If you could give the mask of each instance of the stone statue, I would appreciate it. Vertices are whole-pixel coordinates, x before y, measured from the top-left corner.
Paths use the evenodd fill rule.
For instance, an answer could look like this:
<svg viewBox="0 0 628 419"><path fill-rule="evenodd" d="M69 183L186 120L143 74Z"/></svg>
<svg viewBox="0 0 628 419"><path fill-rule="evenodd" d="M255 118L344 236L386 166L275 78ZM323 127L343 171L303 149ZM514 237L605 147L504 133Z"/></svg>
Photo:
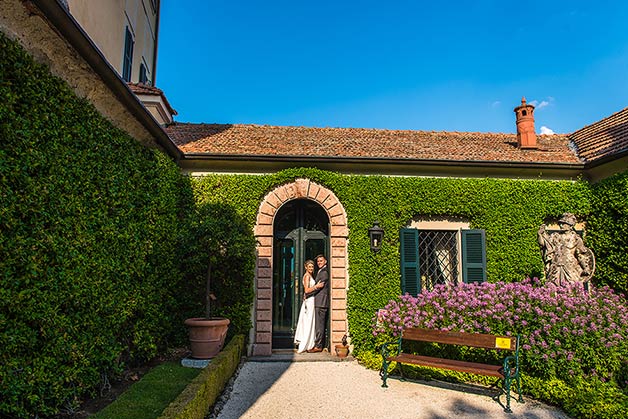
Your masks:
<svg viewBox="0 0 628 419"><path fill-rule="evenodd" d="M547 233L545 224L541 225L538 231L538 240L545 265L545 272L547 280L561 286L573 283L582 283L587 290L595 269L595 258L592 250L585 246L582 239L575 231L576 217L570 213L564 213L559 220L560 232Z"/></svg>

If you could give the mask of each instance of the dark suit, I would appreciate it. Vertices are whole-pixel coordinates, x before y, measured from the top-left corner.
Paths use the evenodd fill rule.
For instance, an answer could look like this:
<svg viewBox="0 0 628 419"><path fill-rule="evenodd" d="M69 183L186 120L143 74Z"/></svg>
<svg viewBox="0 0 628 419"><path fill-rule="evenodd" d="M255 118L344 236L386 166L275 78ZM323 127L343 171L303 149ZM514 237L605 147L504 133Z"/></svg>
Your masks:
<svg viewBox="0 0 628 419"><path fill-rule="evenodd" d="M308 295L314 295L315 301L315 348L324 348L325 334L329 302L329 279L328 266L326 265L318 271L315 280L315 284L323 283L323 287L320 289L313 292Z"/></svg>

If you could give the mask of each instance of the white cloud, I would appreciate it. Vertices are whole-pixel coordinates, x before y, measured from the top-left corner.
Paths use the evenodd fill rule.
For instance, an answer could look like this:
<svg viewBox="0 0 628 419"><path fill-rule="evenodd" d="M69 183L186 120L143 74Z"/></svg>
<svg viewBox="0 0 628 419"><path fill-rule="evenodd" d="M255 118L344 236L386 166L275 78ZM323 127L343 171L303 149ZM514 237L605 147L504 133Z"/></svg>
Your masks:
<svg viewBox="0 0 628 419"><path fill-rule="evenodd" d="M537 110L542 109L551 105L553 105L554 101L555 101L554 97L549 96L548 95L547 100L541 100L540 102L537 100L533 100L529 102L530 104L534 106Z"/></svg>
<svg viewBox="0 0 628 419"><path fill-rule="evenodd" d="M491 107L495 108L500 106L501 105L501 101L494 101L491 105Z"/></svg>
<svg viewBox="0 0 628 419"><path fill-rule="evenodd" d="M555 133L553 130L545 126L541 126L540 130L540 134L543 135L554 135Z"/></svg>

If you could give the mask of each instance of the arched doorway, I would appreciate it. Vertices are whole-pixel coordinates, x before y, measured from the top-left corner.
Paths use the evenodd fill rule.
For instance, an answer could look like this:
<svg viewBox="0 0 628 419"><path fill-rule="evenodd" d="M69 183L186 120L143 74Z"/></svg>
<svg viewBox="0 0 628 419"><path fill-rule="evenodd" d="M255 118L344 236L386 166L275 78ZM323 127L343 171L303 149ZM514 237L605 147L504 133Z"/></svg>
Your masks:
<svg viewBox="0 0 628 419"><path fill-rule="evenodd" d="M328 237L329 229L329 219L324 209L316 202L302 198L288 202L281 207L275 216L274 225L273 280L273 306L272 349L288 349L294 347L293 340L303 293L301 279L304 273L303 266L306 260L314 260L317 255L321 254L328 255L329 241Z"/></svg>
<svg viewBox="0 0 628 419"><path fill-rule="evenodd" d="M348 283L347 268L347 219L344 209L333 192L307 179L298 179L292 183L278 187L266 195L260 206L255 227L257 243L256 295L253 321L254 325L250 338L249 353L254 356L266 356L272 353L273 348L292 348L292 334L296 324L302 291L300 285L304 260L313 258L320 253L328 255L331 281L328 332L328 348L340 342L347 330L346 307L346 292Z"/></svg>

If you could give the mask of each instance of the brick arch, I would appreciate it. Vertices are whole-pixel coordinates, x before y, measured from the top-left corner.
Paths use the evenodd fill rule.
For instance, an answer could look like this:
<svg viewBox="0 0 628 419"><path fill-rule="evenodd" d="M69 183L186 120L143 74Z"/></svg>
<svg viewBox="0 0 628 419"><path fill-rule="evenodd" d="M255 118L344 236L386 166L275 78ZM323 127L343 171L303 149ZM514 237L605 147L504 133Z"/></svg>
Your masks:
<svg viewBox="0 0 628 419"><path fill-rule="evenodd" d="M307 199L318 203L325 209L330 221L330 252L329 261L331 281L330 286L330 334L331 346L340 343L343 336L348 331L346 309L348 280L347 265L347 239L348 235L347 218L344 208L333 192L326 188L307 179L298 179L293 182L279 186L265 196L259 207L254 232L257 242L255 285L255 299L253 319L253 328L250 338L249 353L253 356L269 356L272 351L272 311L273 233L273 224L275 215L284 204L295 199Z"/></svg>

